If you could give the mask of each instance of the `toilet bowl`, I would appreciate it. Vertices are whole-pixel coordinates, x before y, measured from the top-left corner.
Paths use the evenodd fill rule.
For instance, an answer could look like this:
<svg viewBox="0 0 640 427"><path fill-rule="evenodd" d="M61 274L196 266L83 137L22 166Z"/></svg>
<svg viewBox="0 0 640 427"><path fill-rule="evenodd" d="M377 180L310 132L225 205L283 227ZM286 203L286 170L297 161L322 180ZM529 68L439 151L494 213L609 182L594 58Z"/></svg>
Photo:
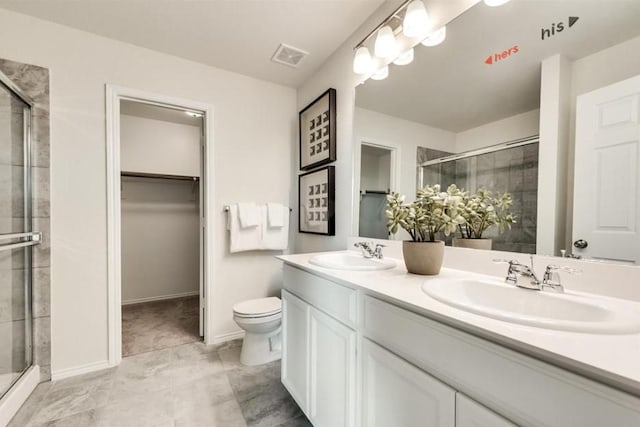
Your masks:
<svg viewBox="0 0 640 427"><path fill-rule="evenodd" d="M250 366L264 364L281 358L281 333L282 311L281 299L274 297L270 297L241 302L233 307L234 320L245 332L240 358L242 364Z"/></svg>

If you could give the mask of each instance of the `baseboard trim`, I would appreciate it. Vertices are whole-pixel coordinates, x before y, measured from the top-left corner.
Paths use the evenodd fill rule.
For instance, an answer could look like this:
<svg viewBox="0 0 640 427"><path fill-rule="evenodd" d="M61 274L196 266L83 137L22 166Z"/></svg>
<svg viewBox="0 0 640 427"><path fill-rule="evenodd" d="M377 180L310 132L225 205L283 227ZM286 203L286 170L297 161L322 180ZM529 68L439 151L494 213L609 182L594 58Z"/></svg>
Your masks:
<svg viewBox="0 0 640 427"><path fill-rule="evenodd" d="M122 305L126 305L165 300L186 297L195 296L199 295L199 291L188 292L175 294L142 298L130 299L131 300L122 301Z"/></svg>
<svg viewBox="0 0 640 427"><path fill-rule="evenodd" d="M109 368L111 366L108 360L102 360L104 361L95 362L80 366L76 367L67 368L55 371L52 371L51 377L52 381L56 381L62 379L84 374L105 369Z"/></svg>
<svg viewBox="0 0 640 427"><path fill-rule="evenodd" d="M38 365L32 365L0 400L0 426L4 427L9 423L40 382L40 371Z"/></svg>
<svg viewBox="0 0 640 427"><path fill-rule="evenodd" d="M239 339L244 338L245 332L244 330L241 330L237 331L225 334L217 335L214 337L213 344L219 344L237 339Z"/></svg>

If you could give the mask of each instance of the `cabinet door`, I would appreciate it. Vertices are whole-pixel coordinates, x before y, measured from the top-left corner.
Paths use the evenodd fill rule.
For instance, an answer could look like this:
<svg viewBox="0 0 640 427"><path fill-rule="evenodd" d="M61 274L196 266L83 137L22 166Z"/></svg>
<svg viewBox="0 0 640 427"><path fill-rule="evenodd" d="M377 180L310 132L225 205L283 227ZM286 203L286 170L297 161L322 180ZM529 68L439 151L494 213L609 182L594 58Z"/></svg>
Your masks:
<svg viewBox="0 0 640 427"><path fill-rule="evenodd" d="M492 411L460 393L457 393L456 398L456 427L515 427L517 426Z"/></svg>
<svg viewBox="0 0 640 427"><path fill-rule="evenodd" d="M354 397L355 385L356 332L352 330L336 320L311 306L310 325L310 409L309 418L315 427L352 427L355 423Z"/></svg>
<svg viewBox="0 0 640 427"><path fill-rule="evenodd" d="M455 391L431 376L381 347L366 339L362 339L362 410L361 414L362 426L371 427L387 427L391 426L414 427L453 427L455 423Z"/></svg>
<svg viewBox="0 0 640 427"><path fill-rule="evenodd" d="M298 298L283 290L282 294L283 308L283 342L281 372L281 381L294 398L304 413L308 415L308 365L309 361L308 356L309 314L310 306Z"/></svg>

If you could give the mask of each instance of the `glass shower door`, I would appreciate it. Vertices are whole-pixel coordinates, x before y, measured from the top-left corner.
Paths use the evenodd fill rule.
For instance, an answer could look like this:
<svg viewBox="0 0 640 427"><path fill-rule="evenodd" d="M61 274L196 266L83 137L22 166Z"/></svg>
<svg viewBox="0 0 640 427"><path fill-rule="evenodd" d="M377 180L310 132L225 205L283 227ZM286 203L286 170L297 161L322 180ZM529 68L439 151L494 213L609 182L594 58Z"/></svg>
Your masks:
<svg viewBox="0 0 640 427"><path fill-rule="evenodd" d="M40 241L40 234L32 232L30 151L30 105L11 86L4 75L0 75L0 398L32 364L31 283L32 247Z"/></svg>

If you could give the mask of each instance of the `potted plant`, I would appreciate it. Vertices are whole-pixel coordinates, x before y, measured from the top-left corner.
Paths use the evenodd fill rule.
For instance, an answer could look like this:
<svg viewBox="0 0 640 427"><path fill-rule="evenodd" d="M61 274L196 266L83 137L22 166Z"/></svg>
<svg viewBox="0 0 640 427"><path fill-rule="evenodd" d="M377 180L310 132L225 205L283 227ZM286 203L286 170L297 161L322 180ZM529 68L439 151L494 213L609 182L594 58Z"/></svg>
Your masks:
<svg viewBox="0 0 640 427"><path fill-rule="evenodd" d="M418 189L415 202L404 204L405 197L394 192L387 196L387 209L385 213L388 220L387 226L391 233L396 233L399 227L403 228L410 236L411 240L403 241L403 256L408 272L423 275L437 275L441 269L444 253L444 242L436 239L438 233L442 231L446 235L452 234L465 219L460 215L461 197L454 195L450 195L446 192L441 192L439 184Z"/></svg>
<svg viewBox="0 0 640 427"><path fill-rule="evenodd" d="M501 234L515 222L515 216L509 211L513 202L511 194L507 192L494 196L491 191L481 188L476 193L470 194L452 184L447 191L449 197L458 197L461 202L459 206L460 214L464 219L463 223L458 224L459 237L453 237L453 247L461 247L492 250L492 239L483 237L483 233L493 226L497 226Z"/></svg>

